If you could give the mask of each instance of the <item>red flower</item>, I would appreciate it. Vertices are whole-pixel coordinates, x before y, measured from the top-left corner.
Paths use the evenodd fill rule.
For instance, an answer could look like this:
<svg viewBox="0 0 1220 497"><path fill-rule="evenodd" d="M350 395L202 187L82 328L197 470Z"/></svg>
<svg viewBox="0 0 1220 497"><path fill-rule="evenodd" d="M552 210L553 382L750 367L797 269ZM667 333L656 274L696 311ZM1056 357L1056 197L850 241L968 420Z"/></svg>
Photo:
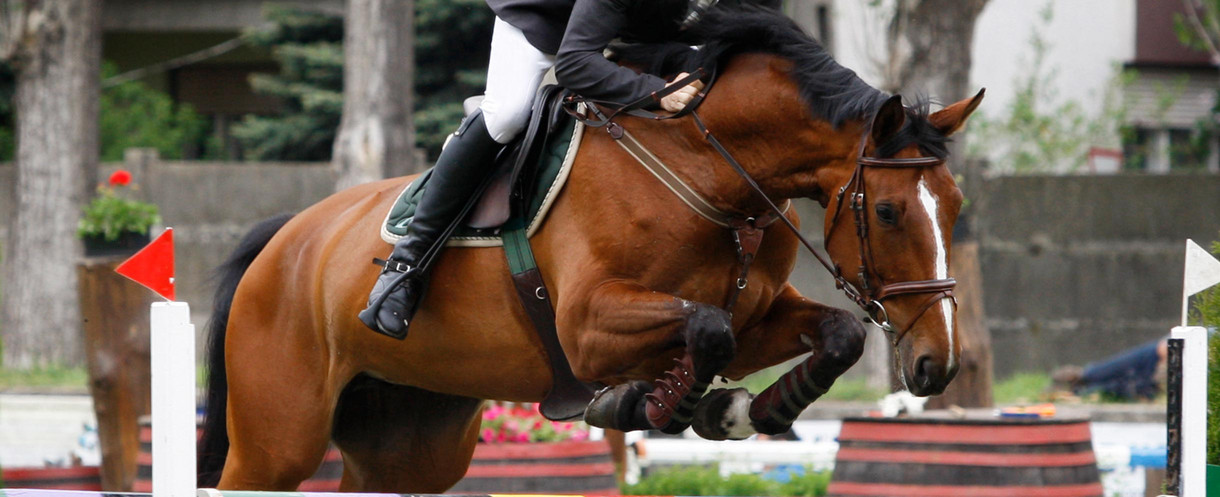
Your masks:
<svg viewBox="0 0 1220 497"><path fill-rule="evenodd" d="M129 184L132 179L131 173L122 169L118 169L110 177L108 181L111 186L124 186Z"/></svg>

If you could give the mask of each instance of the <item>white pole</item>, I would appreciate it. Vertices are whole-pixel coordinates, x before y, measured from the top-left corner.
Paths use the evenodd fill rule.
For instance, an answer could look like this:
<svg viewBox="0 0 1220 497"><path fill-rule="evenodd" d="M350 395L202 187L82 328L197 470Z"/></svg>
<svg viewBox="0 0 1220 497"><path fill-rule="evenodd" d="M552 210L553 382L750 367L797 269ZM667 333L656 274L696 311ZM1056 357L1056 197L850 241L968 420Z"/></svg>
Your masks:
<svg viewBox="0 0 1220 497"><path fill-rule="evenodd" d="M190 322L189 304L183 302L158 302L151 305L151 345L152 447L152 484L154 497L196 497L196 448L195 327Z"/></svg>
<svg viewBox="0 0 1220 497"><path fill-rule="evenodd" d="M1202 327L1184 327L1173 327L1171 338L1183 339L1181 417L1181 472L1180 477L1181 497L1204 497L1206 492L1206 449L1207 343L1207 330Z"/></svg>

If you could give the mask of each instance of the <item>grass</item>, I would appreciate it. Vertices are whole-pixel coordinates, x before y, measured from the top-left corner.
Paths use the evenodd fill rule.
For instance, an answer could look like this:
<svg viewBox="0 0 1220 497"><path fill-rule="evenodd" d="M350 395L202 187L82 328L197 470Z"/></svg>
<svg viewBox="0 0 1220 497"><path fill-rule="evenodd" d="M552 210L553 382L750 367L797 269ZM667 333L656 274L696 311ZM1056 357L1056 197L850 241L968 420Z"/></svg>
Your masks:
<svg viewBox="0 0 1220 497"><path fill-rule="evenodd" d="M838 379L827 393L822 396L819 400L848 401L876 401L889 393L888 389L870 387L865 379L860 378L856 379ZM795 364L787 363L762 370L751 375L738 382L730 382L726 384L714 384L714 388L745 388L753 394L758 394L773 383L781 376L792 368Z"/></svg>
<svg viewBox="0 0 1220 497"><path fill-rule="evenodd" d="M1014 374L1004 379L993 383L993 394L996 405L1021 404L1035 403L1045 401L1052 382L1050 375L1045 373L1031 372L1024 372Z"/></svg>
<svg viewBox="0 0 1220 497"><path fill-rule="evenodd" d="M9 390L17 388L30 389L71 390L86 390L88 385L88 376L84 367L69 368L55 366L24 371L0 368L0 391Z"/></svg>
<svg viewBox="0 0 1220 497"><path fill-rule="evenodd" d="M766 479L759 475L751 474L734 474L726 476L721 476L717 464L707 466L677 466L660 469L642 478L638 484L624 486L621 490L622 495L753 496L788 496L815 497L825 495L831 474L827 472L815 472L808 470L790 475L790 480L784 483Z"/></svg>
<svg viewBox="0 0 1220 497"><path fill-rule="evenodd" d="M49 367L26 371L15 370L0 367L0 392L17 389L24 390L73 391L86 391L88 387L88 373L84 367ZM200 363L196 368L196 388L206 388L206 367Z"/></svg>

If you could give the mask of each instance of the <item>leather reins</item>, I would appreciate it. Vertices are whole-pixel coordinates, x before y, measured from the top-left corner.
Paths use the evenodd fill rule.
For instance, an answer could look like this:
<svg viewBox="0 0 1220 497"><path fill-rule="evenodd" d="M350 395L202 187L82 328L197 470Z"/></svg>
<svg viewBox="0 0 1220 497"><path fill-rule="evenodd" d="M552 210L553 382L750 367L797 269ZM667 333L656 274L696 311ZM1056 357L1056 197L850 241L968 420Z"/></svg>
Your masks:
<svg viewBox="0 0 1220 497"><path fill-rule="evenodd" d="M957 305L953 292L957 281L952 278L899 282L886 284L873 268L871 245L869 241L867 204L864 171L867 167L890 168L925 168L942 164L944 160L934 157L908 158L878 158L864 155L866 142L871 130L871 123L861 136L855 169L850 179L837 191L835 212L827 232L833 234L833 226L842 211L845 195L852 186L850 207L853 211L860 245L859 288L847 280L839 267L818 251L732 155L715 137L696 112L715 80L715 74L711 75L705 87L678 113L663 116L642 109L647 106L705 76L703 68L655 93L625 105L588 99L573 94L564 98L564 110L588 127L605 128L613 139L620 140L624 134L623 128L612 119L623 114L654 120L674 119L690 115L705 139L765 203L770 211L762 215L734 220L731 224L741 267L740 275L731 289L725 308L730 313L746 283L749 267L760 244L764 229L776 220L780 220L834 278L836 287L865 312L869 320L888 333L894 334L893 344L897 345L924 313L942 299L949 298ZM894 327L882 302L891 297L913 294L929 294L916 315L900 331ZM881 283L875 290L868 284L870 273ZM590 119L587 114L577 109L577 104L582 104L597 119ZM599 105L612 109L608 115L599 109ZM828 233L823 246L829 247L830 237Z"/></svg>

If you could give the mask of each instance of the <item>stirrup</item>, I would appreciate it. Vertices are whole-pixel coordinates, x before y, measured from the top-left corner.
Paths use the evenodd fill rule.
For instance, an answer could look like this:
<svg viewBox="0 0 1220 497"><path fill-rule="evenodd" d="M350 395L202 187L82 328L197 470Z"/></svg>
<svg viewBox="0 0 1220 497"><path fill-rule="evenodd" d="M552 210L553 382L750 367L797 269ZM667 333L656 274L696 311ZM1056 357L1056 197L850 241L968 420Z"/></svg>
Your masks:
<svg viewBox="0 0 1220 497"><path fill-rule="evenodd" d="M411 325L410 319L415 316L414 309L403 309L405 313L410 315L403 318L403 331L395 333L387 330L377 318L389 297L395 290L404 285L410 278L418 276L418 267L414 267L401 263L388 264L385 260L377 265L382 265L388 271L398 272L398 276L394 277L377 297L370 302L365 309L360 311L359 318L368 328L391 338L404 339Z"/></svg>

